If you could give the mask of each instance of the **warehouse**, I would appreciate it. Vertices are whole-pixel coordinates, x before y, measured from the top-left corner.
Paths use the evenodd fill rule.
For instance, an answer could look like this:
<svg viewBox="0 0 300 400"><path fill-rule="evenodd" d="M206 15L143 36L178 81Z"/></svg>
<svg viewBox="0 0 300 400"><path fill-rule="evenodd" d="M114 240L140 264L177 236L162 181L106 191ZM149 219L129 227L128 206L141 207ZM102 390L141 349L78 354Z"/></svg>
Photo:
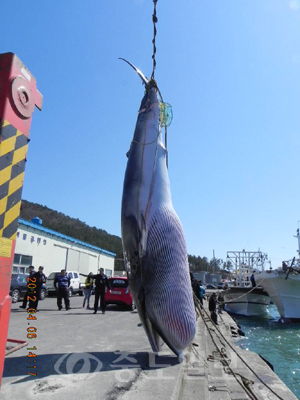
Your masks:
<svg viewBox="0 0 300 400"><path fill-rule="evenodd" d="M59 271L63 269L80 272L86 274L90 272L96 273L100 267L104 269L107 276L114 276L114 262L116 254L49 229L42 226L42 220L37 217L29 221L23 219L19 219L14 260L13 265L13 273L27 273L29 265L34 265L36 269L41 265L44 266L44 272L47 277L53 271Z"/></svg>

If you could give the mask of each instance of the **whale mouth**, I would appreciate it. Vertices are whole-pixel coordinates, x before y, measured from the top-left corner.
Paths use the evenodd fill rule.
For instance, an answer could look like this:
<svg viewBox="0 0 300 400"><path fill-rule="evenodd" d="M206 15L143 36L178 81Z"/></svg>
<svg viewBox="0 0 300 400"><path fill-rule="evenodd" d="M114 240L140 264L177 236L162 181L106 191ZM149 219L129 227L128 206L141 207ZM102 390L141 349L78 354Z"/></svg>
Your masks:
<svg viewBox="0 0 300 400"><path fill-rule="evenodd" d="M145 76L140 70L127 60L123 58L120 57L119 59L124 61L132 67L140 77L142 79L143 85L144 83L146 87L147 87L151 81L147 78Z"/></svg>

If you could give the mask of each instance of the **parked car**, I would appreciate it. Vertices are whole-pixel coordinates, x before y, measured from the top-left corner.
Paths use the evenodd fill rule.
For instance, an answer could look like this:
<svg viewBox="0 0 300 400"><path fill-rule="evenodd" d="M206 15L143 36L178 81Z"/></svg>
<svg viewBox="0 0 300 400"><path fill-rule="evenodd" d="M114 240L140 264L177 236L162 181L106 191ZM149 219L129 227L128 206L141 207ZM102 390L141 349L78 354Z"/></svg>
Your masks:
<svg viewBox="0 0 300 400"><path fill-rule="evenodd" d="M228 283L226 282L220 282L218 285L218 289L224 289L224 290L228 288Z"/></svg>
<svg viewBox="0 0 300 400"><path fill-rule="evenodd" d="M28 274L12 274L11 281L10 291L9 293L12 298L12 303L15 303L23 299L26 294L27 290L27 280ZM41 288L40 296L40 300L44 300L44 299L47 295L48 291L47 287L44 283Z"/></svg>
<svg viewBox="0 0 300 400"><path fill-rule="evenodd" d="M212 284L207 284L206 287L206 289L216 289L216 286Z"/></svg>
<svg viewBox="0 0 300 400"><path fill-rule="evenodd" d="M108 278L111 290L106 290L105 296L105 300L106 304L113 304L122 305L126 306L132 310L136 307L128 284L128 277L123 277L115 276Z"/></svg>
<svg viewBox="0 0 300 400"><path fill-rule="evenodd" d="M78 294L83 297L84 291L84 284L81 284L79 275L78 271L67 271L67 273L70 278L69 297L70 297L74 294L80 293ZM56 290L54 286L54 282L56 275L61 273L61 271L54 271L48 276L47 280L48 292L48 296L50 297L54 295L56 295Z"/></svg>

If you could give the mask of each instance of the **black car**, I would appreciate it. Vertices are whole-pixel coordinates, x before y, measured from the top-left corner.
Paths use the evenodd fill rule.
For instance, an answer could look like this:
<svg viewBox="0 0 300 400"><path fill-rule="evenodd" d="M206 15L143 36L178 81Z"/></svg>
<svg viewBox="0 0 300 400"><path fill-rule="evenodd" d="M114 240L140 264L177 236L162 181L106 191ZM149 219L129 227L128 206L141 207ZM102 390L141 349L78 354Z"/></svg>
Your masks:
<svg viewBox="0 0 300 400"><path fill-rule="evenodd" d="M15 303L22 299L23 299L26 294L27 290L27 280L28 274L12 274L11 282L10 291L9 293L12 298L12 303ZM41 289L40 296L40 300L44 300L48 292L47 287L44 283Z"/></svg>

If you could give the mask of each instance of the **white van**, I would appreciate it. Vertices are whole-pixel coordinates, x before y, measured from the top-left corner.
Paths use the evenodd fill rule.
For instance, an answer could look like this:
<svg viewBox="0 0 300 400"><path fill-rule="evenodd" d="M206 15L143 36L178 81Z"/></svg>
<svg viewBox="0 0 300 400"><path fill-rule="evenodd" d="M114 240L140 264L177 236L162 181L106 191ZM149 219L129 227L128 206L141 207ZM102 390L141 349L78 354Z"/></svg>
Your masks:
<svg viewBox="0 0 300 400"><path fill-rule="evenodd" d="M79 293L80 296L83 296L84 292L84 286L85 285L81 284L78 271L67 271L67 274L70 278L69 296ZM50 297L56 294L56 290L54 286L54 282L56 275L61 273L61 271L54 271L49 275L47 279L48 295Z"/></svg>

